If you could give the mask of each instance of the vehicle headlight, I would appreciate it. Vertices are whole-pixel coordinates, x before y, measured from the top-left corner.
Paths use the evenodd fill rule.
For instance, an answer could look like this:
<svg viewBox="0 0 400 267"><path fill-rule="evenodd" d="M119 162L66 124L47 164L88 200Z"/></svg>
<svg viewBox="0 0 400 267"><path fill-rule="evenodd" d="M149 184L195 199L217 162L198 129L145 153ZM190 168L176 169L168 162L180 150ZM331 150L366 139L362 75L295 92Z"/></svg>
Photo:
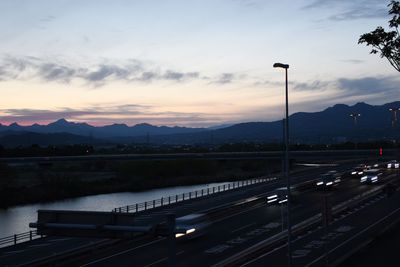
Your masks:
<svg viewBox="0 0 400 267"><path fill-rule="evenodd" d="M193 233L196 229L194 228L187 230L186 233L187 234Z"/></svg>

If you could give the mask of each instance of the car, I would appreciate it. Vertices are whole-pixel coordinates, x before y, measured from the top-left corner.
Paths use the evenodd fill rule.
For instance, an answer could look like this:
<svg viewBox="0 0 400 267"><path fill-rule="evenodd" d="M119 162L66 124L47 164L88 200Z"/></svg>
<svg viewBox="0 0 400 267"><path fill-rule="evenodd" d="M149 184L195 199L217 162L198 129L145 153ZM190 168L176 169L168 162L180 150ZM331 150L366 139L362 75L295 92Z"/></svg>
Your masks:
<svg viewBox="0 0 400 267"><path fill-rule="evenodd" d="M396 160L391 160L393 161L389 161L387 164L387 168L390 169L399 169L400 165L398 161Z"/></svg>
<svg viewBox="0 0 400 267"><path fill-rule="evenodd" d="M376 162L378 163L374 163L372 166L372 168L381 168L382 164L383 163Z"/></svg>
<svg viewBox="0 0 400 267"><path fill-rule="evenodd" d="M187 240L195 238L205 234L207 227L211 224L209 219L207 215L202 213L195 213L183 216L176 219L175 225L175 237L181 240Z"/></svg>
<svg viewBox="0 0 400 267"><path fill-rule="evenodd" d="M352 177L358 177L364 174L364 170L367 169L367 165L364 164L360 164L355 167L354 168L350 173Z"/></svg>
<svg viewBox="0 0 400 267"><path fill-rule="evenodd" d="M369 168L370 167L365 164L360 164L358 165L350 172L351 176L357 178L363 175L365 170Z"/></svg>
<svg viewBox="0 0 400 267"><path fill-rule="evenodd" d="M316 186L320 189L327 189L332 188L338 185L341 181L341 175L339 174L335 171L328 171L330 172L321 175L319 179L317 179L316 184Z"/></svg>
<svg viewBox="0 0 400 267"><path fill-rule="evenodd" d="M268 205L269 204L273 203L276 204L281 204L287 202L288 195L287 191L287 187L281 187L276 189L267 197L266 201Z"/></svg>
<svg viewBox="0 0 400 267"><path fill-rule="evenodd" d="M365 171L365 175L363 175L360 179L360 183L372 184L377 183L380 181L382 174L381 170L379 169L372 169Z"/></svg>

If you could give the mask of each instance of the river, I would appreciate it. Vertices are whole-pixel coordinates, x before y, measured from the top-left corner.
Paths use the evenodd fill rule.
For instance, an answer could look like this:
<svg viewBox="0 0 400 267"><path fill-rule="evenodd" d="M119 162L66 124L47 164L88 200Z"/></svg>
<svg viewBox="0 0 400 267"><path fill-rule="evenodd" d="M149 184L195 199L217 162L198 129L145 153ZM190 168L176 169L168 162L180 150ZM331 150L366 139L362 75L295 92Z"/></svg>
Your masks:
<svg viewBox="0 0 400 267"><path fill-rule="evenodd" d="M170 187L138 192L129 192L104 194L80 197L45 203L31 204L18 206L5 209L0 209L0 238L18 233L25 232L31 230L28 226L29 223L37 221L37 209L71 210L111 211L114 208L127 205L149 201L160 198L193 191L225 184L228 183L211 183L209 184L204 184L188 186Z"/></svg>

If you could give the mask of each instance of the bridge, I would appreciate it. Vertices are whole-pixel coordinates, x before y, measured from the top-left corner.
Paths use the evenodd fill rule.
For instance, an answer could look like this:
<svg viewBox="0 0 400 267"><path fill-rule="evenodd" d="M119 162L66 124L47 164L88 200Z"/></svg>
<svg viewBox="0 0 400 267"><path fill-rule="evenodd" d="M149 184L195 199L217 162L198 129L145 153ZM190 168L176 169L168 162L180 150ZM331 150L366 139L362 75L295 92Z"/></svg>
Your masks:
<svg viewBox="0 0 400 267"><path fill-rule="evenodd" d="M71 231L67 234L59 224L61 231L43 232L43 237L0 249L0 266L167 266L170 256L170 244L168 238L156 230L165 224L168 213L180 217L194 213L208 215L209 225L202 235L192 239L176 239L175 261L177 266L287 266L287 225L285 204L268 203L267 199L276 194L276 189L285 186L285 181L279 177L263 177L256 180L221 188L183 195L178 201L165 198L152 201L146 204L141 203L118 207L106 215L112 214L129 216L129 225L133 227L148 227L139 231L133 231L128 238L119 236L115 239L108 236L95 235L83 237L86 232ZM293 266L337 266L375 237L389 228L400 220L400 178L398 169L387 169L385 165L381 166L382 174L378 183L368 184L361 184L359 178L351 177L350 173L357 161L338 161L336 166L328 165L310 165L291 173L293 184L292 227L293 231L292 252ZM341 174L342 180L340 184L330 190L319 190L316 185L318 177L333 169ZM66 221L70 223L78 217L68 217L68 211L41 211L55 215L62 222ZM93 224L95 229L104 229L105 224L98 220L96 224L90 221L74 225L77 228Z"/></svg>

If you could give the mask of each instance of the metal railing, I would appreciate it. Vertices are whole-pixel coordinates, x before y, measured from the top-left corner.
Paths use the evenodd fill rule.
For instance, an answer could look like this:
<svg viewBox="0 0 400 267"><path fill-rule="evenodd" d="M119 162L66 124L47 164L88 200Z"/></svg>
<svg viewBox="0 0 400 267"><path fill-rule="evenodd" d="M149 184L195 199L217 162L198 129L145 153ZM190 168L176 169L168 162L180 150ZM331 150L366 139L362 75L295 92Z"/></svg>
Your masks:
<svg viewBox="0 0 400 267"><path fill-rule="evenodd" d="M248 180L233 182L218 186L203 189L191 192L184 193L172 196L164 197L154 200L136 204L120 207L113 209L114 212L137 212L171 204L205 196L246 186L276 179L275 177L273 178L260 178ZM2 248L24 242L44 237L44 236L37 234L37 230L33 230L1 238L0 239L0 248Z"/></svg>
<svg viewBox="0 0 400 267"><path fill-rule="evenodd" d="M42 235L38 235L37 232L37 230L32 230L30 231L21 233L1 238L0 239L0 248L9 246L24 242L29 241L43 237Z"/></svg>
<svg viewBox="0 0 400 267"><path fill-rule="evenodd" d="M277 179L274 177L272 178L260 178L233 182L213 187L209 187L207 188L185 193L164 197L157 199L140 203L114 208L112 212L123 212L127 213L129 212L134 213L151 209L158 207L165 206L175 203L207 196L214 194L239 188L272 180Z"/></svg>

